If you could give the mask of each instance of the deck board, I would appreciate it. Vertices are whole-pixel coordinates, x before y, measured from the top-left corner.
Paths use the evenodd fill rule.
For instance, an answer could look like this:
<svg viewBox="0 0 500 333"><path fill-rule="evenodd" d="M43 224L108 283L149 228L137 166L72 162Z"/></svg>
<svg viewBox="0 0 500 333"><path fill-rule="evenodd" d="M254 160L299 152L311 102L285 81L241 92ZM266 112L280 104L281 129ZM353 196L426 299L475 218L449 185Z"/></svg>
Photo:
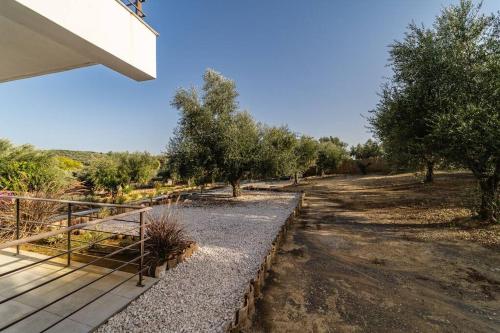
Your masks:
<svg viewBox="0 0 500 333"><path fill-rule="evenodd" d="M47 262L4 276L0 278L0 301L10 297L56 277L62 276L58 279L6 302L0 305L0 328L19 318L54 301L59 298L110 272L110 269L92 265L63 277L62 275L84 264L73 262L71 267L65 267L64 260L57 260L53 262ZM153 285L158 280L148 277L144 279L145 287L136 287L137 277L133 278L80 310L49 330L49 332L90 332ZM39 312L8 328L5 332L12 332L33 333L42 331L62 318L131 277L130 273L118 271L111 274L58 301ZM20 255L9 249L0 251L0 274L44 258L41 254L22 251Z"/></svg>

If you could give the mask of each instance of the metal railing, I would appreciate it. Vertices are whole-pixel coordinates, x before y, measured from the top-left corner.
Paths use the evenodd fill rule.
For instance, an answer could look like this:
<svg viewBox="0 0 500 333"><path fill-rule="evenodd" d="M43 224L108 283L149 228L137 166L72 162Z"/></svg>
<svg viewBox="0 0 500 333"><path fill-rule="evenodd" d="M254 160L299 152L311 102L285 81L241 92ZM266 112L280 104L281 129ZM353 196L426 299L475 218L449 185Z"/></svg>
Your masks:
<svg viewBox="0 0 500 333"><path fill-rule="evenodd" d="M143 11L142 8L142 3L146 1L144 0L121 0L124 4L132 10L135 14L141 18L145 18L146 16Z"/></svg>
<svg viewBox="0 0 500 333"><path fill-rule="evenodd" d="M119 270L132 266L137 267L134 273L129 277L58 320L42 331L46 331L93 302L109 293L138 275L137 285L142 287L144 272L148 268L145 264L145 257L149 255L145 250L145 243L148 239L145 235L145 213L152 208L133 205L121 205L74 201L0 195L0 202L3 208L12 208L9 212L13 212L13 219L9 219L7 214L0 215L0 229L13 229L10 233L14 238L0 244L0 250L11 248L16 248L16 255L20 254L21 247L26 246L37 248L50 248L59 253L37 259L27 264L0 273L0 284L3 277L52 261L57 258L66 256L67 271L61 274L0 300L0 305L33 291L92 265L98 265L105 261L112 261L116 265L104 274L42 306L0 327L0 332L18 323ZM130 235L137 231L137 236L132 236L132 243L126 246L108 245L103 242L115 237L119 233L96 230L97 226L110 221L118 221L133 224L133 227L123 230L122 234ZM29 212L23 212L23 204L33 203L57 205L50 210L57 212L56 216L66 215L66 221L58 221L58 218L41 221L30 220ZM87 243L80 240L72 239L72 235L77 231L94 232L98 231L109 235ZM66 248L54 248L39 244L40 241L63 235L66 239ZM98 245L111 247L116 250L101 256L94 256L84 252ZM72 255L92 258L88 262L72 267ZM104 208L113 210L109 216L101 217L97 214L95 208ZM133 259L118 259L117 256L129 252L134 252ZM24 225L33 223L37 232L27 233ZM73 247L73 243L84 244ZM66 214L60 214L65 210Z"/></svg>

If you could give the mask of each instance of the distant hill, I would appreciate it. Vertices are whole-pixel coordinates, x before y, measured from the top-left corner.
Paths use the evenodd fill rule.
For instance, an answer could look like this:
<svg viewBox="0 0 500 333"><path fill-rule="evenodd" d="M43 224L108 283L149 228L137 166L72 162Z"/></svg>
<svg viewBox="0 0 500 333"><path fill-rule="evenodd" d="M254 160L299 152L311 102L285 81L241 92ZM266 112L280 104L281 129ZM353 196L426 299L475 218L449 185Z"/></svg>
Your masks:
<svg viewBox="0 0 500 333"><path fill-rule="evenodd" d="M104 155L104 153L88 151L84 151L64 150L47 150L57 156L63 156L77 161L82 163L84 165L88 165L89 162L92 158Z"/></svg>

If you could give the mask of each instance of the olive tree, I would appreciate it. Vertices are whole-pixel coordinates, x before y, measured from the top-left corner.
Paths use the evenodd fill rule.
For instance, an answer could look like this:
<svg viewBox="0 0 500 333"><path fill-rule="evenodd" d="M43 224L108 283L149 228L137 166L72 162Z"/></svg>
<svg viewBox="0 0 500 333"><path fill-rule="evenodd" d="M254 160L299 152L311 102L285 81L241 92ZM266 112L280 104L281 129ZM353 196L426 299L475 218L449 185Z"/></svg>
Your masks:
<svg viewBox="0 0 500 333"><path fill-rule="evenodd" d="M498 186L500 178L500 17L499 13L488 15L480 14L480 5L476 6L470 1L461 1L459 5L447 7L437 19L435 29L445 64L444 70L440 73L444 86L444 102L445 112L440 112L433 117L433 132L436 140L442 143L441 154L449 161L469 168L478 181L481 192L481 205L479 209L479 215L486 220L499 222L499 201Z"/></svg>
<svg viewBox="0 0 500 333"><path fill-rule="evenodd" d="M232 124L229 129L229 139L231 140L222 165L222 169L226 178L232 186L233 192L235 198L241 194L240 185L240 181L245 175L257 170L259 154L259 130L257 125L249 113L245 112L239 112L234 115Z"/></svg>
<svg viewBox="0 0 500 333"><path fill-rule="evenodd" d="M339 137L327 136L319 138L319 142L322 143L330 142L341 148L346 149L348 146L348 144L340 139Z"/></svg>
<svg viewBox="0 0 500 333"><path fill-rule="evenodd" d="M156 175L160 166L160 161L154 156L147 152L136 152L134 153L122 153L118 155L119 159L119 162L125 170L123 171L128 174L128 176L133 183L146 184Z"/></svg>
<svg viewBox="0 0 500 333"><path fill-rule="evenodd" d="M219 178L229 182L233 188L233 196L240 196L240 182L245 173L250 172L255 163L255 153L258 147L258 131L255 122L249 115L238 110L236 84L231 80L226 78L219 73L209 69L203 75L204 83L201 98L196 88L186 89L182 88L178 90L171 104L181 113L178 127L169 147L168 152L170 158L185 169L185 173L196 177L202 183Z"/></svg>
<svg viewBox="0 0 500 333"><path fill-rule="evenodd" d="M429 29L412 25L403 42L396 42L391 48L392 66L395 73L390 84L383 91L382 97L370 121L376 136L381 139L389 154L402 152L402 156L414 156L432 163L439 157L450 163L468 168L478 181L481 192L480 217L490 221L498 221L500 164L500 14L485 15L480 13L481 5L475 5L470 1L462 0L459 4L446 7L437 18L433 27ZM428 172L427 179L432 178L432 172Z"/></svg>
<svg viewBox="0 0 500 333"><path fill-rule="evenodd" d="M296 151L297 139L295 134L286 126L277 127L261 126L259 154L259 174L265 178L272 177L291 176L295 171L297 164Z"/></svg>
<svg viewBox="0 0 500 333"><path fill-rule="evenodd" d="M430 120L438 113L443 112L443 95L444 87L441 73L444 67L444 62L435 31L413 23L410 24L403 40L394 42L390 47L390 66L393 71L390 83L382 88L381 99L370 120L372 126L376 135L384 144L392 161L399 165L408 166L426 166L426 171L425 181L432 182L434 167L439 158L440 142L433 137L433 127Z"/></svg>
<svg viewBox="0 0 500 333"><path fill-rule="evenodd" d="M296 158L294 174L294 183L297 184L298 182L298 175L299 173L303 174L305 172L310 168L315 165L318 154L318 150L319 146L318 141L311 137L310 136L302 135L297 141L294 152Z"/></svg>
<svg viewBox="0 0 500 333"><path fill-rule="evenodd" d="M112 196L113 202L121 189L130 183L130 177L123 164L120 163L120 159L112 154L107 154L100 157L96 157L90 161L89 166L84 171L81 177L88 184L89 184L93 191L104 191Z"/></svg>
<svg viewBox="0 0 500 333"><path fill-rule="evenodd" d="M167 148L166 156L168 173L172 178L177 180L180 179L187 180L189 184L192 180L197 184L204 184L205 174L202 168L202 164L198 160L199 156L197 152L197 148L193 141L186 137L181 135L176 131Z"/></svg>
<svg viewBox="0 0 500 333"><path fill-rule="evenodd" d="M327 140L320 143L318 150L318 155L317 159L316 164L321 175L322 175L328 172L334 172L341 162L348 158L348 154L346 149L346 145L337 143L331 140Z"/></svg>

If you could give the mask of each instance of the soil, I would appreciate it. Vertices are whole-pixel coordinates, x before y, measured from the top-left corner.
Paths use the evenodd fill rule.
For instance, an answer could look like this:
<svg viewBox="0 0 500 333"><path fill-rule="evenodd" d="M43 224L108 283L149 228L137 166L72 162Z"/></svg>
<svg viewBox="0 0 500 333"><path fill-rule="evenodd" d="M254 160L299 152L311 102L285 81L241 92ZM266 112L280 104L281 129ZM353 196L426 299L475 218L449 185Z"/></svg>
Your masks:
<svg viewBox="0 0 500 333"><path fill-rule="evenodd" d="M463 206L472 197L473 181L470 175L463 173L438 173L433 184L423 184L412 174L389 176L339 176L306 181L292 188L306 192L305 205L277 258L265 288L263 298L258 303L253 325L247 332L500 332L500 225L484 225L470 218L470 211Z"/></svg>

